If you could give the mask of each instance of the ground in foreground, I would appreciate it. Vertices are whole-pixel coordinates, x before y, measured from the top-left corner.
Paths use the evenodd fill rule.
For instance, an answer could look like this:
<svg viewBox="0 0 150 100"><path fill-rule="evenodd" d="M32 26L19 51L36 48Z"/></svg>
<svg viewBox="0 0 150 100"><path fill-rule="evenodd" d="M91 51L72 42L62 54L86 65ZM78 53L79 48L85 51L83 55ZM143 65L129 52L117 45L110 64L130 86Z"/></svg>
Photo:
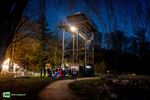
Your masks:
<svg viewBox="0 0 150 100"><path fill-rule="evenodd" d="M120 81L115 83L116 82L112 82L112 80L107 80L98 79L94 80L86 80L78 81L69 84L70 88L74 91L75 94L82 98L82 100L150 100L150 80L148 79L132 79L127 82L126 79L124 82L126 83L124 83Z"/></svg>
<svg viewBox="0 0 150 100"><path fill-rule="evenodd" d="M3 92L10 92L12 94L25 94L25 96L11 96L10 100L37 100L38 94L40 91L41 90L51 82L50 79L46 78L35 77L29 78L14 78L10 76L5 76L7 77L0 77L0 100L4 100L5 98L2 97Z"/></svg>

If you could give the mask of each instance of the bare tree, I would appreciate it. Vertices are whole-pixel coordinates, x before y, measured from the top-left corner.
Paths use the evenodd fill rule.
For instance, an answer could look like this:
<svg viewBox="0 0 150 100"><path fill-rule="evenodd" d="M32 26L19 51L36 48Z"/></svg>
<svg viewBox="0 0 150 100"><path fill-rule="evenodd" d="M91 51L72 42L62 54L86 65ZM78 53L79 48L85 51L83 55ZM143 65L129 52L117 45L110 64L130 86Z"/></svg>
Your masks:
<svg viewBox="0 0 150 100"><path fill-rule="evenodd" d="M6 53L6 57L9 57L10 59L10 67L9 67L10 69L14 67L13 66L14 59L20 59L21 56L22 58L24 57L19 55L24 55L23 51L24 52L26 52L26 51L31 49L32 48L34 49L36 47L35 44L35 43L39 43L38 41L38 37L39 37L37 33L39 32L39 27L38 23L36 23L32 21L31 21L25 17L23 17L16 29L13 40L12 41L8 48ZM34 43L34 47L35 46L34 48L33 45ZM17 50L17 54L16 52ZM22 49L19 49L20 48Z"/></svg>
<svg viewBox="0 0 150 100"><path fill-rule="evenodd" d="M127 38L122 31L118 30L115 31L107 34L105 39L106 39L107 44L107 48L115 51L119 53L122 53L124 50L125 45L126 47L126 38Z"/></svg>
<svg viewBox="0 0 150 100"><path fill-rule="evenodd" d="M0 66L3 61L3 59L5 55L5 53L9 45L12 41L14 34L14 32L19 22L20 22L21 16L28 2L28 0L3 0L5 1L1 2L0 7L1 5L0 13L1 11L0 22L0 42L1 40L0 45Z"/></svg>
<svg viewBox="0 0 150 100"><path fill-rule="evenodd" d="M134 36L131 41L131 46L132 50L131 48L133 54L134 54L139 57L144 57L146 55L147 51L148 48L149 50L149 43L146 38L146 30L144 29L141 29L137 30L134 34Z"/></svg>

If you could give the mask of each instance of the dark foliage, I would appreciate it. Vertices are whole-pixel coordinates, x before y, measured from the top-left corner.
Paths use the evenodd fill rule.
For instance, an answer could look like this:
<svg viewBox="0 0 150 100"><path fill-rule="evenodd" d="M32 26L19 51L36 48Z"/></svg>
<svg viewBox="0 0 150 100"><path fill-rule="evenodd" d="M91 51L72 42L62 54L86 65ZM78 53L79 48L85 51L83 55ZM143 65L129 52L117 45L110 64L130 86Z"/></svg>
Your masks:
<svg viewBox="0 0 150 100"><path fill-rule="evenodd" d="M82 100L136 100L149 100L150 87L149 83L150 81L147 79L132 79L131 81L130 79L128 84L124 84L120 81L116 83L111 82L113 81L105 80L93 80L79 81L72 83L69 85L70 87L74 92L76 94L82 98Z"/></svg>
<svg viewBox="0 0 150 100"><path fill-rule="evenodd" d="M96 48L95 51L95 63L99 63L103 61L105 61L107 66L106 67L107 70L111 70L112 73L116 72L119 74L121 74L123 72L128 73L132 72L138 74L149 74L150 68L150 61L149 63L150 55L150 40L149 42L146 38L146 30L144 29L139 29L139 30L135 32L134 36L133 36L130 38L125 36L124 33L124 32L118 30L110 33L106 34L105 40L105 44L107 44L107 47L105 48Z"/></svg>

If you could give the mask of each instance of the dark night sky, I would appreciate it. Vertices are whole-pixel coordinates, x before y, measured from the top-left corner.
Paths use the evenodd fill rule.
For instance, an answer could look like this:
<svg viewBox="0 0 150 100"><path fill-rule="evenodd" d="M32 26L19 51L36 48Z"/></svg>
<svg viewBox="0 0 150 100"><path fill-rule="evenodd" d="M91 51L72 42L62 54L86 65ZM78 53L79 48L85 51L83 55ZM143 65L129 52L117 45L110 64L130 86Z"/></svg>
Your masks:
<svg viewBox="0 0 150 100"><path fill-rule="evenodd" d="M50 30L52 30L52 31L56 29L58 24L63 20L64 21L67 15L70 15L77 12L83 12L89 17L93 20L98 27L98 31L105 33L108 32L113 31L116 29L124 31L128 36L132 35L134 30L135 30L140 27L141 28L147 28L145 29L149 30L149 23L147 19L147 9L150 8L149 5L150 5L149 0L105 0L105 3L104 0L48 0L48 2L46 2L46 15ZM92 6L95 7L98 14L101 18L100 21L96 15L96 13L92 11ZM103 22L106 26L105 30L103 27L105 26L101 23ZM35 1L36 0L33 0L34 4L36 4ZM113 2L108 2L111 1Z"/></svg>

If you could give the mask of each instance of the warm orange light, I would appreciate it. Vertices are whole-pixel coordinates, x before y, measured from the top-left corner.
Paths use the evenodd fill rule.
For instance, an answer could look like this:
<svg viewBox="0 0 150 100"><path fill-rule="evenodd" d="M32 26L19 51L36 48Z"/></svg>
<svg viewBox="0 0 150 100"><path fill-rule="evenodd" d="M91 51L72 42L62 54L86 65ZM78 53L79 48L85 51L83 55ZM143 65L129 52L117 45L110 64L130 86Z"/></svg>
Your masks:
<svg viewBox="0 0 150 100"><path fill-rule="evenodd" d="M0 71L5 72L9 72L9 68L10 58L9 58L5 60L2 65L2 70ZM18 65L14 63L13 66L13 72L17 71L15 70L21 67L19 66Z"/></svg>
<svg viewBox="0 0 150 100"><path fill-rule="evenodd" d="M10 59L9 58L5 60L2 65L2 71L7 72L9 71L9 65Z"/></svg>

